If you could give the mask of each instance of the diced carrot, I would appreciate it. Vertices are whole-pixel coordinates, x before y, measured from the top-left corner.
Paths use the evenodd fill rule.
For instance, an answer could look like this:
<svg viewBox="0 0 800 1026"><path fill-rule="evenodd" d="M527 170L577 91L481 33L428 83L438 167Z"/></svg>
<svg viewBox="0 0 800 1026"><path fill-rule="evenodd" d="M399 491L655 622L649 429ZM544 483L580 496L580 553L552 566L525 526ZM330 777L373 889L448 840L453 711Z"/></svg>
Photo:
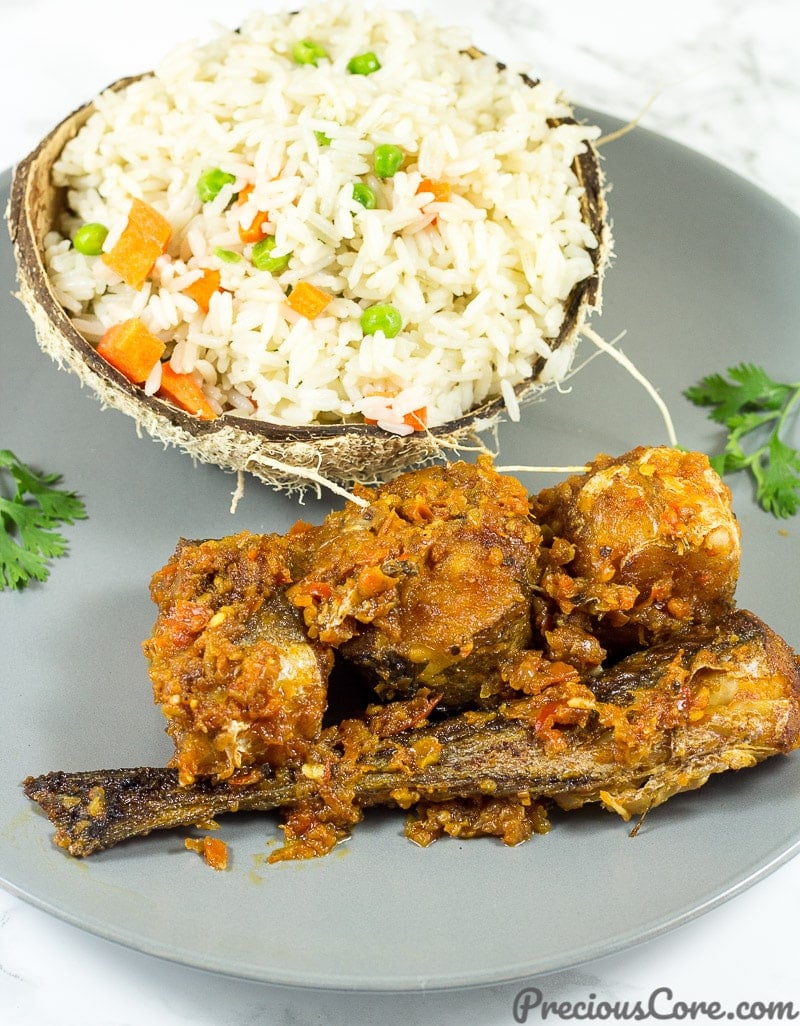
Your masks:
<svg viewBox="0 0 800 1026"><path fill-rule="evenodd" d="M161 385L157 393L160 397L168 399L183 409L201 419L207 420L216 419L216 413L210 405L193 375L186 373L176 373L167 361L162 367Z"/></svg>
<svg viewBox="0 0 800 1026"><path fill-rule="evenodd" d="M144 382L164 352L165 344L147 328L139 318L131 318L108 329L97 345L97 353L132 382L140 384Z"/></svg>
<svg viewBox="0 0 800 1026"><path fill-rule="evenodd" d="M260 241L264 236L264 232L263 227L269 219L269 213L266 211L257 211L249 226L239 225L239 234L240 238L243 243L254 243ZM243 205L248 199L253 190L254 186L251 184L243 187L238 194L238 201L239 205Z"/></svg>
<svg viewBox="0 0 800 1026"><path fill-rule="evenodd" d="M239 234L240 238L243 243L254 243L259 241L265 237L264 225L269 221L269 213L265 211L257 211L255 216L248 227L239 226Z"/></svg>
<svg viewBox="0 0 800 1026"><path fill-rule="evenodd" d="M126 226L116 243L109 252L103 254L101 259L129 285L136 289L141 288L159 256L164 252L171 236L171 225L161 214L149 205L138 199L133 199Z"/></svg>
<svg viewBox="0 0 800 1026"><path fill-rule="evenodd" d="M287 303L299 314L309 320L313 320L323 312L333 298L329 293L306 281L300 281L295 286L287 298Z"/></svg>
<svg viewBox="0 0 800 1026"><path fill-rule="evenodd" d="M403 423L416 431L424 431L428 420L428 406L422 406L418 409L414 409L409 413L405 413L403 419ZM364 424L376 424L378 423L365 416Z"/></svg>
<svg viewBox="0 0 800 1026"><path fill-rule="evenodd" d="M403 419L405 424L411 427L415 430L424 430L427 423L427 407L421 407L405 415Z"/></svg>
<svg viewBox="0 0 800 1026"><path fill-rule="evenodd" d="M421 181L416 191L417 194L424 193L433 193L433 198L432 202L445 202L449 200L451 195L451 184L445 181L435 180L426 178Z"/></svg>
<svg viewBox="0 0 800 1026"><path fill-rule="evenodd" d="M205 269L202 276L185 288L183 292L195 301L200 309L207 313L209 308L211 296L220 289L221 276L218 269Z"/></svg>
<svg viewBox="0 0 800 1026"><path fill-rule="evenodd" d="M427 423L427 407L421 407L408 413L403 416L403 423L414 430L424 430ZM380 396L391 397L393 393L380 391L369 394ZM378 423L378 420L365 417L365 423L374 425Z"/></svg>

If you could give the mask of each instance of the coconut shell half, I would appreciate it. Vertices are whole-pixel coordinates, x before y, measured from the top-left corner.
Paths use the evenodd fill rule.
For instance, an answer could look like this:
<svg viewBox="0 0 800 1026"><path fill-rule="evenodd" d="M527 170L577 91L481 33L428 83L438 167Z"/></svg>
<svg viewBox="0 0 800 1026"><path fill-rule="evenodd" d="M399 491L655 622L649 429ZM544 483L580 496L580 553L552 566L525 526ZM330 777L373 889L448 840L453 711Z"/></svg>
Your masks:
<svg viewBox="0 0 800 1026"><path fill-rule="evenodd" d="M19 297L33 321L38 344L60 365L72 371L107 405L127 413L152 437L183 450L195 458L234 471L247 471L272 486L296 492L331 482L342 486L386 480L401 471L475 442L477 435L495 426L507 408L500 397L480 404L455 421L402 437L365 423L292 426L253 420L227 412L213 421L198 419L156 396L148 396L99 356L92 345L76 330L52 290L44 264L43 239L59 222L60 214L66 207L65 190L53 186L51 168L67 142L77 133L95 109L90 102L64 119L14 171L7 217L18 268ZM558 338L550 342L554 350L573 346L589 313L600 306L602 277L610 246L602 176L597 151L591 145L575 160L574 170L584 190L581 202L583 219L599 242L592 254L594 273L574 287L565 305L566 313ZM521 404L548 386L542 379L545 361L540 358L529 378L514 389ZM126 78L109 87L121 90L136 79Z"/></svg>

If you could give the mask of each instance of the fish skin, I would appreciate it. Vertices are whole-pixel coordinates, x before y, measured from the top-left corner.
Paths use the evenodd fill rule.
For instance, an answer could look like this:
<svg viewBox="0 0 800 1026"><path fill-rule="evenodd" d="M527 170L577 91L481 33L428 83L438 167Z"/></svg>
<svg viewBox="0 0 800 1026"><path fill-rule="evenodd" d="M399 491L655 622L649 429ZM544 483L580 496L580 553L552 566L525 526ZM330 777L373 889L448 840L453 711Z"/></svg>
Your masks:
<svg viewBox="0 0 800 1026"><path fill-rule="evenodd" d="M153 831L203 822L223 813L252 810L269 811L299 798L301 784L292 776L283 784L279 778L272 777L256 786L237 788L228 781L217 782L210 779L199 779L189 786L179 785L178 769L167 767L137 767L94 771L63 772L58 771L26 779L23 784L26 795L40 805L56 827L54 842L72 855L83 856L103 850L131 837L146 835Z"/></svg>
<svg viewBox="0 0 800 1026"><path fill-rule="evenodd" d="M800 745L800 660L789 645L755 615L739 609L713 625L689 628L673 640L628 657L590 681L598 715L589 726L564 730L565 745L551 746L527 722L500 713L464 713L385 737L376 735L373 747L351 760L329 761L327 770L360 808L466 798L521 796L545 798L568 810L594 801L627 818L648 811L679 792L701 787L711 774L748 767L774 755L789 752ZM24 780L25 794L40 806L56 828L55 842L73 856L85 856L151 831L191 825L231 811L271 811L313 799L319 788L307 767L280 769L219 782L205 779L181 788L175 769L151 767L80 772L53 772ZM646 743L625 748L601 714L665 721L646 735ZM441 746L437 760L428 763L416 759L420 742ZM680 712L681 703L696 701L703 688L705 697L696 721ZM343 724L324 732L323 759L332 753Z"/></svg>

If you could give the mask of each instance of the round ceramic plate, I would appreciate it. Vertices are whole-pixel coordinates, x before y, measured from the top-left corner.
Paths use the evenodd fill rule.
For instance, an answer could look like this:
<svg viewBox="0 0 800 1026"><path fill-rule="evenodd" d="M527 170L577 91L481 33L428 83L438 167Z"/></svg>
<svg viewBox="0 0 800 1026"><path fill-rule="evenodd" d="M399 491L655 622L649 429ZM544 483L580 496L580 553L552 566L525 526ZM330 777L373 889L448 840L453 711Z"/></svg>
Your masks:
<svg viewBox="0 0 800 1026"><path fill-rule="evenodd" d="M53 846L50 824L22 794L21 779L41 772L164 763L172 751L151 696L141 645L155 617L148 593L149 576L169 558L179 537L214 537L240 530L283 531L298 517L318 522L330 507L329 497L299 505L250 480L235 515L229 511L235 478L137 435L132 420L101 405L40 352L14 290L14 264L8 239L0 241L2 373L0 377L0 444L40 469L56 471L84 498L90 519L68 528L69 555L55 563L48 583L0 596L4 645L0 731L0 878L10 890L53 914L111 940L181 963L254 980L314 987L389 991L465 986L513 980L599 957L678 925L750 885L794 853L800 844L800 757L777 758L751 771L731 773L652 812L634 839L623 822L602 810L556 815L552 831L512 850L493 840L442 840L424 851L403 838L403 815L376 811L330 856L316 861L267 865L265 859L279 835L274 816L228 816L219 833L230 845L232 868L217 874L183 847L185 831L153 835L79 862ZM657 387L673 413L681 445L710 451L721 445L720 432L681 393L701 377L743 361L760 362L778 379L800 379L795 293L800 274L800 223L791 213L735 175L678 145L640 129L604 148L617 255L607 277L604 312L593 325L609 341L625 330L620 346ZM616 455L636 445L667 441L661 416L643 389L614 362L601 355L573 377L567 394L552 393L501 430L499 464L581 464L601 449ZM745 546L738 598L799 648L796 593L800 572L799 521L777 521L756 507L747 479L731 481ZM533 492L554 479L530 475L524 481ZM10 175L0 179L5 207Z"/></svg>

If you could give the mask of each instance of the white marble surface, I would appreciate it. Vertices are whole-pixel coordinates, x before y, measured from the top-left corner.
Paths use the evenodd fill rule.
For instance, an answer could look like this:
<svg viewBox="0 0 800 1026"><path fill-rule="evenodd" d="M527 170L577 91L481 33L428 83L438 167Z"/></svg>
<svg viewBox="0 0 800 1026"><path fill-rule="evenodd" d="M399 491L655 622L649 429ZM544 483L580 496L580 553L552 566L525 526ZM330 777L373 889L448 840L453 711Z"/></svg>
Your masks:
<svg viewBox="0 0 800 1026"><path fill-rule="evenodd" d="M626 118L633 117L655 96L641 123L706 154L754 182L800 215L800 66L792 0L677 0L654 6L637 0L548 2L544 0L434 0L405 6L435 10L443 23L468 23L485 49L513 61L523 60L540 74L557 80L575 102ZM514 1022L513 1001L522 984L446 993L379 996L298 991L253 984L196 972L115 946L54 919L0 889L0 1025L5 1026L213 1026L234 1026L395 1023L496 1026ZM101 0L0 0L0 34L4 44L0 73L0 169L13 165L59 119L119 75L147 69L177 40L208 35L213 19L234 26L254 4L248 0L144 0L125 6ZM726 1012L740 1001L792 1001L800 1012L800 987L794 924L800 901L800 860L793 859L746 892L667 935L577 969L524 982L540 988L548 1000L645 1001L656 988L669 987L678 1001L719 1001Z"/></svg>

